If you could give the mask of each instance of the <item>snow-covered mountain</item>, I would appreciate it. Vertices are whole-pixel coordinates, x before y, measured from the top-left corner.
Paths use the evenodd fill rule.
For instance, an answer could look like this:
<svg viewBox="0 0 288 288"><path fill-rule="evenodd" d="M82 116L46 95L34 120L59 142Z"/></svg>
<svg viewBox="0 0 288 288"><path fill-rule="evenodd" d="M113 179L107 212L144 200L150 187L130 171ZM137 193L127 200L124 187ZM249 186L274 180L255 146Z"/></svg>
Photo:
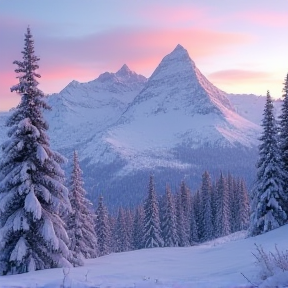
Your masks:
<svg viewBox="0 0 288 288"><path fill-rule="evenodd" d="M107 203L113 205L135 203L141 199L146 191L149 173L154 172L156 184L161 193L168 181L175 188L184 177L193 190L198 187L203 171L207 169L213 175L229 171L237 175L247 177L251 184L254 176L258 139L261 130L260 125L265 99L252 95L230 95L218 89L201 74L187 52L180 44L163 59L149 79L132 71L125 65L115 73L104 72L96 79L87 83L73 81L59 93L49 96L47 101L52 107L52 111L45 112L50 127L49 132L52 148L59 151L72 160L72 150L78 149L87 189L93 200L103 193ZM0 114L0 127L9 113ZM0 133L0 142L5 139L4 128Z"/></svg>
<svg viewBox="0 0 288 288"><path fill-rule="evenodd" d="M74 80L70 83L58 94L51 95L48 99L48 103L53 108L51 112L46 113L46 118L50 124L50 132L52 144L59 149L65 149L69 147L75 148L76 144L86 143L89 138L94 134L105 129L117 121L128 105L141 90L147 80L144 76L136 74L129 69L127 65L123 65L121 69L115 73L111 73L107 72L102 74L96 79L87 83L80 83Z"/></svg>
<svg viewBox="0 0 288 288"><path fill-rule="evenodd" d="M183 47L179 44L171 53L164 58L134 100L130 102L118 121L91 137L89 144L81 148L81 154L89 172L89 181L93 182L93 175L100 175L101 179L98 183L98 193L105 191L106 197L116 202L122 197L127 201L134 202L137 197L139 201L144 194L149 173L154 172L158 188L163 190L167 181L175 188L181 179L186 178L188 184L194 188L198 185L202 172L206 169L212 173L217 174L221 171L236 173L240 176L249 175L251 182L255 171L255 165L260 128L258 124L250 121L239 114L229 99L229 95L217 88L206 79L197 68ZM121 192L119 199L115 199L115 191ZM106 191L106 186L110 187L110 191ZM110 174L107 179L101 178Z"/></svg>
<svg viewBox="0 0 288 288"><path fill-rule="evenodd" d="M226 147L230 148L242 146L248 148L256 147L259 133L259 126L240 116L230 102L226 93L218 89L207 80L196 67L194 62L190 58L186 50L179 44L173 51L163 59L142 90L130 104L117 123L110 128L101 139L106 142L123 158L128 161L128 165L135 162L131 169L143 169L143 165L151 168L159 166L169 167L174 164L168 152L177 146L185 145L191 149L197 149L203 147ZM175 167L188 164L178 161L175 157ZM138 166L140 158L142 165ZM162 157L163 163L158 162ZM147 154L150 160L147 161ZM170 161L166 161L168 156Z"/></svg>

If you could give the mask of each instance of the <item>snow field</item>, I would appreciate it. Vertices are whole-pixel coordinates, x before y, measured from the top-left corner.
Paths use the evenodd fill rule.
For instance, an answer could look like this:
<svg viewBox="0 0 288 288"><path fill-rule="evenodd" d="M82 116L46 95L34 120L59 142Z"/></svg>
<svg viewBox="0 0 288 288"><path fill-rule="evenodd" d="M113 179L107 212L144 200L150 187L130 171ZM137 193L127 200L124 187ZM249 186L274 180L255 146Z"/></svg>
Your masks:
<svg viewBox="0 0 288 288"><path fill-rule="evenodd" d="M259 284L258 274L260 269L254 264L255 259L251 252L256 252L254 243L264 246L265 251L274 251L275 243L280 250L287 250L288 224L263 235L245 239L245 231L235 233L228 236L216 239L198 246L179 248L163 248L145 249L120 253L115 253L94 259L86 260L84 266L70 269L69 274L64 282L64 287L81 288L178 288L235 287L251 287L251 284L240 274L242 273L254 283ZM51 269L10 276L0 276L0 288L59 288L63 283L63 269ZM275 287L277 281L288 281L287 273L280 273L276 279L269 279L258 287Z"/></svg>

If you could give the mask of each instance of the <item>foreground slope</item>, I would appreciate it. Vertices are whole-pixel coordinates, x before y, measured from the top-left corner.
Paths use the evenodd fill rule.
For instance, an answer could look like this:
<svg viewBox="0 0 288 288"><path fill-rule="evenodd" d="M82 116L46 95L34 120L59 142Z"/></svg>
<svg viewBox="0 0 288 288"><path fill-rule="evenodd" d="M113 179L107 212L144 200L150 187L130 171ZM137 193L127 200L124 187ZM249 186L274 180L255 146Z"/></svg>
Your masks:
<svg viewBox="0 0 288 288"><path fill-rule="evenodd" d="M255 259L251 252L255 252L254 243L262 245L266 251L274 251L275 242L280 250L287 250L286 234L288 236L288 225L272 231L256 237L244 239L245 231L236 233L198 246L179 248L165 248L149 249L113 254L90 260L86 260L85 266L71 269L65 283L66 287L80 288L84 287L137 288L155 288L160 287L165 288L222 287L252 287L241 274L242 273L254 283L259 283L257 275L259 271L254 263ZM45 288L59 287L63 282L63 269L52 269L18 275L0 277L0 288L13 288L31 287Z"/></svg>

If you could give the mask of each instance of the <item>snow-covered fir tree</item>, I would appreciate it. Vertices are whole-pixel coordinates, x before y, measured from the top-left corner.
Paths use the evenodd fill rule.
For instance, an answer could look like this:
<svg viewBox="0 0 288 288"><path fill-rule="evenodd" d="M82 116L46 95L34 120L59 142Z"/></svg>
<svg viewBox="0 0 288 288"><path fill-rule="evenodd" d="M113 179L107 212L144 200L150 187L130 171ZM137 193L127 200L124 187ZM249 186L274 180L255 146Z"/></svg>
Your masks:
<svg viewBox="0 0 288 288"><path fill-rule="evenodd" d="M141 205L136 208L136 209L134 217L133 226L132 239L133 237L132 243L133 249L140 249L144 247L143 241L144 235L144 209L142 205Z"/></svg>
<svg viewBox="0 0 288 288"><path fill-rule="evenodd" d="M202 220L202 239L200 240L204 241L211 240L213 236L212 215L211 201L212 187L211 181L209 173L206 170L202 176L202 184L201 188L202 208L201 210L202 214L201 216Z"/></svg>
<svg viewBox="0 0 288 288"><path fill-rule="evenodd" d="M287 215L288 215L288 74L287 74L284 81L283 94L283 100L281 112L279 124L279 146L281 154L281 162L283 174L283 195L281 195L281 201L279 198L280 202L283 200L283 203L281 203L282 207Z"/></svg>
<svg viewBox="0 0 288 288"><path fill-rule="evenodd" d="M76 151L74 151L73 162L73 169L71 177L71 181L69 195L70 202L72 207L72 211L68 214L67 221L67 229L70 240L70 249L73 253L75 259L93 258L97 257L98 253L97 244L97 239L94 227L94 217L91 209L93 204L85 197L86 193L83 187L82 171L79 165L78 155Z"/></svg>
<svg viewBox="0 0 288 288"><path fill-rule="evenodd" d="M194 194L192 198L192 202L194 215L197 229L197 235L196 239L199 241L201 241L201 237L202 217L202 206L201 208L202 202L201 195L199 190L197 190ZM196 240L194 241L198 242ZM193 224L192 222L191 225ZM193 218L192 219L193 221Z"/></svg>
<svg viewBox="0 0 288 288"><path fill-rule="evenodd" d="M228 183L229 195L229 199L230 205L229 203L230 209L230 227L231 233L233 233L240 230L238 218L239 214L239 205L242 203L239 203L239 197L238 193L239 183L240 179L236 179L229 174L228 175Z"/></svg>
<svg viewBox="0 0 288 288"><path fill-rule="evenodd" d="M173 200L173 196L171 192L170 188L167 184L166 189L166 193L165 197L163 218L162 221L163 221L162 228L163 226L162 233L165 247L174 247L178 246L179 239L178 239L176 223L176 217L175 204Z"/></svg>
<svg viewBox="0 0 288 288"><path fill-rule="evenodd" d="M57 267L72 266L69 261L71 254L68 248L69 240L64 224L59 215L63 210L71 208L68 196L68 190L64 185L64 173L60 166L64 162L64 158L59 154L51 150L47 133L48 125L43 116L43 110L50 108L44 100L44 93L37 88L38 84L36 78L41 78L37 72L39 59L34 53L34 41L30 29L27 28L22 61L13 61L17 66L15 71L18 75L19 83L11 88L11 91L17 91L21 96L21 101L8 120L6 125L10 128L8 132L9 140L2 145L3 154L0 165L1 176L0 183L0 274L16 274L31 271Z"/></svg>
<svg viewBox="0 0 288 288"><path fill-rule="evenodd" d="M265 104L262 123L263 131L261 136L259 139L261 142L259 146L259 159L257 165L257 178L255 188L253 192L251 209L252 209L250 220L249 234L253 236L261 234L277 228L285 223L287 219L287 216L282 206L284 202L283 195L283 184L284 174L281 168L280 153L277 141L277 132L273 108L273 103L269 92L268 90Z"/></svg>
<svg viewBox="0 0 288 288"><path fill-rule="evenodd" d="M186 223L183 210L182 204L181 193L179 192L175 194L176 210L176 214L177 228L178 240L179 238L178 246L183 247L190 246L190 238L188 232L186 228Z"/></svg>
<svg viewBox="0 0 288 288"><path fill-rule="evenodd" d="M154 179L152 175L150 175L150 177L148 189L148 195L145 201L144 206L144 246L145 248L149 248L162 247L164 243L163 244L163 240L161 236L161 232L159 214L159 210L157 198L154 185Z"/></svg>
<svg viewBox="0 0 288 288"><path fill-rule="evenodd" d="M195 198L196 197L192 197L191 202L192 200L191 206L190 228L190 236L189 240L191 245L194 245L199 242L198 229L196 218L195 208L196 204L195 202L194 204Z"/></svg>
<svg viewBox="0 0 288 288"><path fill-rule="evenodd" d="M235 192L234 186L235 182L230 172L229 171L226 179L227 183L229 207L230 213L229 212L230 220L229 218L230 228L230 232L232 233L236 231L235 228L235 215L236 209L235 204L236 206L236 201L234 192Z"/></svg>
<svg viewBox="0 0 288 288"><path fill-rule="evenodd" d="M111 227L107 208L104 204L103 196L100 196L98 201L98 205L96 211L95 225L95 229L97 237L97 242L98 246L99 256L102 256L110 253L111 251Z"/></svg>
<svg viewBox="0 0 288 288"><path fill-rule="evenodd" d="M237 224L237 230L235 231L245 230L248 228L249 224L249 220L250 210L248 192L245 183L243 179L239 179L237 186L236 203L237 207L236 211L238 211L238 213L236 213L236 217L234 220Z"/></svg>
<svg viewBox="0 0 288 288"><path fill-rule="evenodd" d="M224 236L230 234L230 222L231 216L230 218L229 196L228 191L227 182L225 178L222 173L221 173L216 185L216 198L215 225L215 237L219 237Z"/></svg>
<svg viewBox="0 0 288 288"><path fill-rule="evenodd" d="M133 235L132 237L133 231L133 217L134 219L131 209L127 209L123 212L125 212L125 222L127 233L128 243L128 251L132 250L133 248Z"/></svg>
<svg viewBox="0 0 288 288"><path fill-rule="evenodd" d="M122 252L129 251L131 246L127 224L126 219L126 214L123 208L121 206L118 211L118 213L115 230L115 234L114 236L116 240L117 246L117 251L115 252Z"/></svg>
<svg viewBox="0 0 288 288"><path fill-rule="evenodd" d="M117 219L118 218L113 215L109 214L108 217L109 226L110 232L110 248L111 252L116 252L118 251L117 246L117 244L115 236L116 232L115 234Z"/></svg>
<svg viewBox="0 0 288 288"><path fill-rule="evenodd" d="M185 234L184 234L186 238L182 240L185 242L185 246L188 246L190 242L189 240L190 230L191 210L191 193L189 189L184 181L181 181L180 192L181 203L183 214L183 223L185 231Z"/></svg>

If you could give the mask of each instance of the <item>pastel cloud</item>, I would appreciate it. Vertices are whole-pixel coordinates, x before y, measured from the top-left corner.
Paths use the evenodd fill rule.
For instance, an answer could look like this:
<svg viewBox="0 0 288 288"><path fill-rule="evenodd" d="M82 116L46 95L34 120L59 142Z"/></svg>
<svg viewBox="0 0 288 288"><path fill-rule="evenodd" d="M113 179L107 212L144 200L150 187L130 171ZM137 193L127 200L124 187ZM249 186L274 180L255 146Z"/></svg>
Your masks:
<svg viewBox="0 0 288 288"><path fill-rule="evenodd" d="M215 72L208 75L207 78L215 85L226 92L230 93L243 94L249 94L251 93L259 95L265 95L266 91L270 90L272 96L277 97L276 98L281 96L281 86L279 89L279 83L281 83L281 79L276 75L272 73L268 73L261 71L256 71L236 69L229 70L224 70Z"/></svg>
<svg viewBox="0 0 288 288"><path fill-rule="evenodd" d="M225 70L214 72L208 75L208 77L211 81L224 83L228 83L243 82L249 82L262 81L266 81L267 79L271 79L272 75L269 73L261 71L239 70L241 69L231 69L229 70Z"/></svg>

